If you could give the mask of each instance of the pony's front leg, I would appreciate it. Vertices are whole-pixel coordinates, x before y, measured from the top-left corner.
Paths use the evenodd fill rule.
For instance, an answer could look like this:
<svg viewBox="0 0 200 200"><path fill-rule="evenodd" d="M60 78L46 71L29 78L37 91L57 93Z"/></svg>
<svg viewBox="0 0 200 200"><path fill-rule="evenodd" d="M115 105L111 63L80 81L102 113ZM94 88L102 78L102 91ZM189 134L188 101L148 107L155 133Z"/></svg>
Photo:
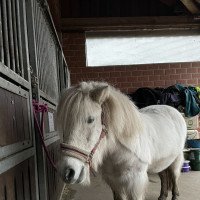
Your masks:
<svg viewBox="0 0 200 200"><path fill-rule="evenodd" d="M129 180L129 182L127 182L126 195L127 193L127 200L144 200L146 188L148 181L148 176L146 171L143 171L139 172L134 172L132 177Z"/></svg>
<svg viewBox="0 0 200 200"><path fill-rule="evenodd" d="M116 181L115 182L108 179L105 179L105 180L110 187L113 193L113 196L114 200L127 200L126 196L125 191L122 185Z"/></svg>

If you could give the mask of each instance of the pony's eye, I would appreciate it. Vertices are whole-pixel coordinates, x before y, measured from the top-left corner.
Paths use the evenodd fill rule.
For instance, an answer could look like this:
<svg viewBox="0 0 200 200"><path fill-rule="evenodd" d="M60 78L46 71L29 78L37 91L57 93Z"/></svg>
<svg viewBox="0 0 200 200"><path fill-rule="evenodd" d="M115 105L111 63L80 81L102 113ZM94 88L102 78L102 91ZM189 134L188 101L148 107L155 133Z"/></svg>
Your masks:
<svg viewBox="0 0 200 200"><path fill-rule="evenodd" d="M91 124L89 123L92 123L94 120L94 118L90 116L89 118L88 116L87 123Z"/></svg>

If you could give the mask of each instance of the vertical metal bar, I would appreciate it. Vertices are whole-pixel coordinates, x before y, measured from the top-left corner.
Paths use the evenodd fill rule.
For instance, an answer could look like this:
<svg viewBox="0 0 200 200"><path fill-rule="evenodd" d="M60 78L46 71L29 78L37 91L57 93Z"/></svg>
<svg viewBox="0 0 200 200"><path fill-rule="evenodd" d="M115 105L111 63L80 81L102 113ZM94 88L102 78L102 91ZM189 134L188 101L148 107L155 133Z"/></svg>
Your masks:
<svg viewBox="0 0 200 200"><path fill-rule="evenodd" d="M16 16L15 1L16 0L11 0L12 14L13 25L14 37L14 45L15 59L16 73L21 74L19 66L19 59L18 44L17 31Z"/></svg>
<svg viewBox="0 0 200 200"><path fill-rule="evenodd" d="M43 79L43 76L45 69L48 65L48 63L44 62L44 57L43 52L47 53L47 55L50 50L48 46L49 44L48 37L49 33L47 29L47 25L46 22L42 28L44 30L41 33L42 43L39 44L41 44L40 49L40 53L39 51L40 55L39 66L40 70L39 68L40 74L39 79L41 80L40 85L40 89L44 91L42 92L45 92L44 89L45 76ZM48 49L48 51L45 50Z"/></svg>
<svg viewBox="0 0 200 200"><path fill-rule="evenodd" d="M7 26L8 28L7 19L7 11L6 0L2 0L2 14L3 30L3 38L4 38L3 42L4 48L5 64L6 64L9 69L10 67L10 57L9 46L8 35L8 31Z"/></svg>
<svg viewBox="0 0 200 200"><path fill-rule="evenodd" d="M27 16L28 36L29 51L30 59L30 63L33 69L33 75L36 76L38 75L38 70L37 57L38 55L36 51L36 37L35 33L37 29L38 30L36 26L35 28L34 18L33 5L33 1L36 1L34 0L28 0L30 1L26 1L27 11L26 10ZM39 139L37 132L35 135L35 140L37 155L37 160L38 180L39 188L38 186L40 199L45 200L47 200L47 186L45 172L45 159L43 154L43 150L40 144L40 137ZM33 94L35 99L39 101L40 101L40 97L39 88L37 84L36 86L32 88Z"/></svg>
<svg viewBox="0 0 200 200"><path fill-rule="evenodd" d="M7 10L8 16L7 14L8 18L8 28L9 44L10 56L11 68L14 72L15 70L15 61L14 48L14 44L13 37L15 33L13 33L13 24L12 17L11 2L7 0Z"/></svg>
<svg viewBox="0 0 200 200"><path fill-rule="evenodd" d="M39 25L37 30L38 32L38 42L37 46L38 60L39 75L41 71L41 69L40 69L41 67L41 52L45 38L44 39L43 35L45 31L45 26L46 24L44 22L44 17L41 10L40 9L42 8L38 8L39 12L38 21L39 19Z"/></svg>
<svg viewBox="0 0 200 200"><path fill-rule="evenodd" d="M3 44L3 40L2 25L2 4L1 0L0 1L0 62L4 63L4 53Z"/></svg>
<svg viewBox="0 0 200 200"><path fill-rule="evenodd" d="M19 65L21 73L21 75L24 79L24 71L23 62L22 47L22 37L21 39L22 35L21 33L20 18L21 18L19 10L19 2L20 1L16 0L15 9L16 7L16 13L17 29L18 44L19 60Z"/></svg>
<svg viewBox="0 0 200 200"><path fill-rule="evenodd" d="M30 75L29 62L28 45L27 30L26 13L25 0L20 0L19 3L20 10L20 14L21 18L20 17L21 22L21 26L22 32L21 30L22 36L22 46L23 62L24 74L24 78L29 81L30 81Z"/></svg>

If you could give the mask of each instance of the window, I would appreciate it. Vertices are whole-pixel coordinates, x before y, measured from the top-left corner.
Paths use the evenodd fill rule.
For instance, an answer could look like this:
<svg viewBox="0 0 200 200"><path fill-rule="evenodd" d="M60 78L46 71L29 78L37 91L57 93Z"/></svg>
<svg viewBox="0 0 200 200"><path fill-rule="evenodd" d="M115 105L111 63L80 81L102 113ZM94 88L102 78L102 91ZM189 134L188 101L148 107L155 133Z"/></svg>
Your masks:
<svg viewBox="0 0 200 200"><path fill-rule="evenodd" d="M160 63L170 63L183 62L200 61L200 30L174 31L165 31L160 31L125 32L114 32L107 33L103 32L98 33L94 32L88 32L86 35L86 48L87 66L91 67L104 66L129 65L147 64Z"/></svg>

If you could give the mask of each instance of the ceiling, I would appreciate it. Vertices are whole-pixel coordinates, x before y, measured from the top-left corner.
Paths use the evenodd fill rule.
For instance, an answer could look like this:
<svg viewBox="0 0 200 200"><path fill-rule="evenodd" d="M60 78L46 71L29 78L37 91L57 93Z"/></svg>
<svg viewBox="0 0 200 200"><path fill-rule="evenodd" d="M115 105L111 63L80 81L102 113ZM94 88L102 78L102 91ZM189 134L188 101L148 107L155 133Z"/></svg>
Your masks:
<svg viewBox="0 0 200 200"><path fill-rule="evenodd" d="M124 17L147 16L170 16L179 15L187 12L187 11L181 2L172 0L169 1L165 0L132 0L60 0L61 4L61 18L87 18L110 17Z"/></svg>

